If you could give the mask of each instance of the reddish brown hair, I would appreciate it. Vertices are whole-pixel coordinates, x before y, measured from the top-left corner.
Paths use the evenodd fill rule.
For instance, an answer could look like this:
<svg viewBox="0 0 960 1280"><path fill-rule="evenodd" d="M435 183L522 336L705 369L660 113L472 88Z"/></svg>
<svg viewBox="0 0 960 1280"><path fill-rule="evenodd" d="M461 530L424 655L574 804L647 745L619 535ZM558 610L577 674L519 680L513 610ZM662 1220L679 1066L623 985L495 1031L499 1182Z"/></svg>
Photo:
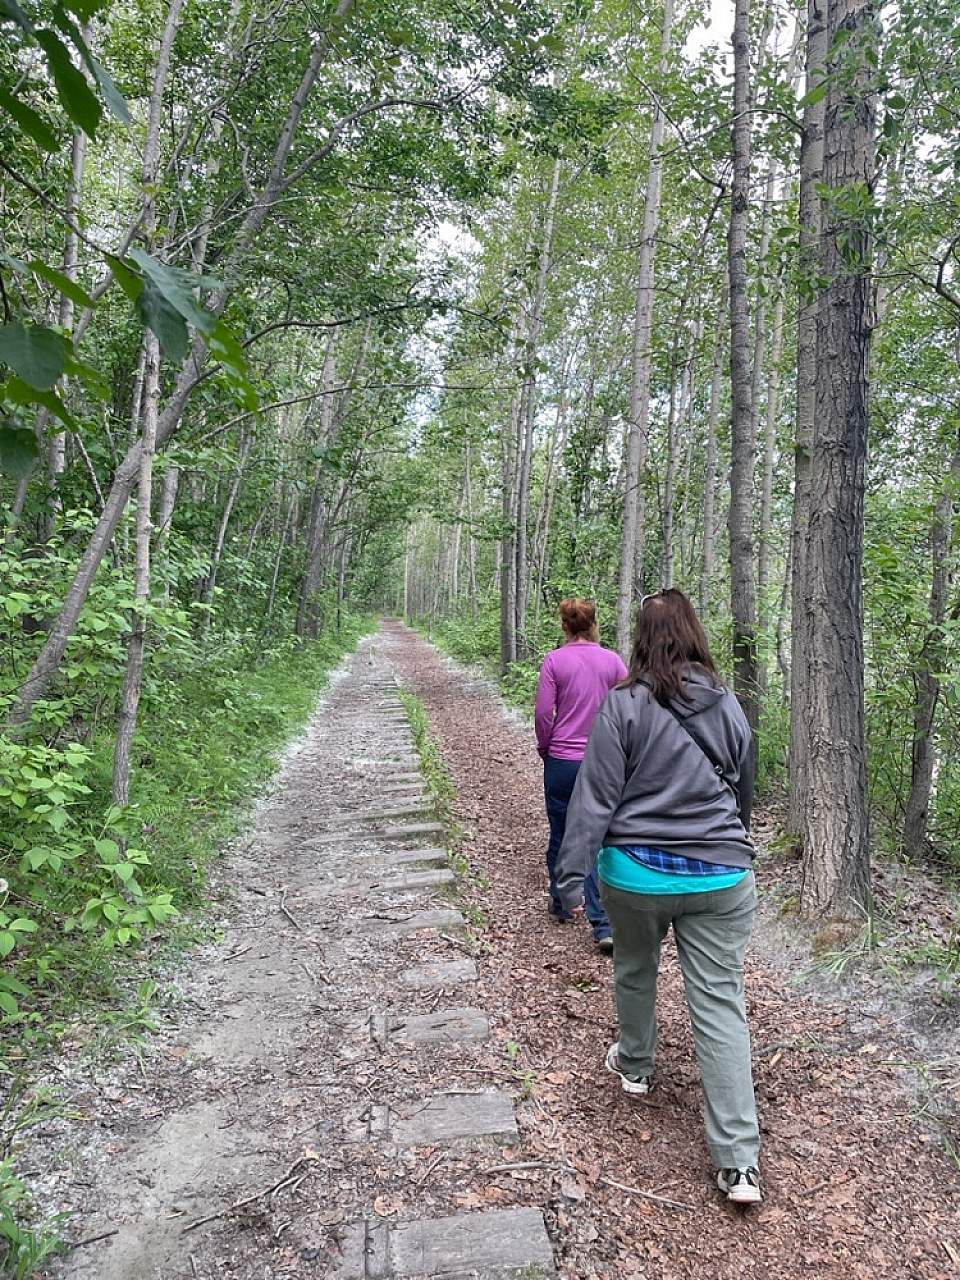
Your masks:
<svg viewBox="0 0 960 1280"><path fill-rule="evenodd" d="M705 672L716 685L720 684L704 630L688 598L680 590L669 588L643 598L638 610L634 640L626 683L631 684L641 680L649 686L653 697L663 705L673 699L684 700L683 683L685 667L693 666Z"/></svg>
<svg viewBox="0 0 960 1280"><path fill-rule="evenodd" d="M592 640L596 640L598 636L596 610L595 602L582 598L570 598L560 601L560 617L564 628L571 637L586 635Z"/></svg>

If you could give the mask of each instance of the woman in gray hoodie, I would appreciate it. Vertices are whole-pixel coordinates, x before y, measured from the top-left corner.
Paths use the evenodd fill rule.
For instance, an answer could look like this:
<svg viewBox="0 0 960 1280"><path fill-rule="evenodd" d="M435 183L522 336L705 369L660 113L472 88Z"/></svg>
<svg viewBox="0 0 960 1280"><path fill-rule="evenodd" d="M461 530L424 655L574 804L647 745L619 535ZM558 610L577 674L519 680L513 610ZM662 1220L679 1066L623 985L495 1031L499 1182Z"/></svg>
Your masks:
<svg viewBox="0 0 960 1280"><path fill-rule="evenodd" d="M641 600L628 676L606 698L595 721L569 807L565 837L556 863L556 883L563 910L578 911L583 900L583 881L596 856L602 896L613 931L619 1038L607 1051L606 1065L629 1094L646 1094L652 1085L656 1044L656 984L662 940L673 926L705 1096L705 1128L721 1191L735 1204L759 1203L759 1141L744 998L743 960L755 913L756 893L751 866L755 853L749 834L754 772L752 735L736 697L719 681L702 626L684 593L669 588Z"/></svg>

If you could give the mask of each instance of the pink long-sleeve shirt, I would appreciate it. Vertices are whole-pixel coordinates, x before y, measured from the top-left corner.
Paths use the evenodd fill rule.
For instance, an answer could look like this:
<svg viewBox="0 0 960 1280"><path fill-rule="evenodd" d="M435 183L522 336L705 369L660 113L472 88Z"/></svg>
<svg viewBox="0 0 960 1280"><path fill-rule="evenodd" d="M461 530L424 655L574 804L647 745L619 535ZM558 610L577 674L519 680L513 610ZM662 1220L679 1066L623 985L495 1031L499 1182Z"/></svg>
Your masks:
<svg viewBox="0 0 960 1280"><path fill-rule="evenodd" d="M600 705L610 689L627 675L626 668L618 655L594 642L577 641L567 643L547 655L541 669L535 706L535 727L539 754L565 760L579 760L583 758L590 729Z"/></svg>

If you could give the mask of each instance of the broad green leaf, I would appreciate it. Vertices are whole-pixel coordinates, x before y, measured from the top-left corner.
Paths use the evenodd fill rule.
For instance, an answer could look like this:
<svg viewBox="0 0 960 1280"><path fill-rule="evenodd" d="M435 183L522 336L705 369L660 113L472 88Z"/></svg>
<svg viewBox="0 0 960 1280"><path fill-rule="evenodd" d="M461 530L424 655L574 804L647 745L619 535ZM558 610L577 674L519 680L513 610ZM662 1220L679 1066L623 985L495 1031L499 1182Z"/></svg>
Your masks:
<svg viewBox="0 0 960 1280"><path fill-rule="evenodd" d="M830 83L829 79L825 79L813 87L800 101L799 106L802 108L815 105L824 99L828 92Z"/></svg>
<svg viewBox="0 0 960 1280"><path fill-rule="evenodd" d="M14 934L6 930L0 931L0 958L7 957L16 945L16 938Z"/></svg>
<svg viewBox="0 0 960 1280"><path fill-rule="evenodd" d="M124 124L129 124L131 119L126 101L116 86L113 80L101 63L91 56L89 62L91 70L100 88L106 103L113 115Z"/></svg>
<svg viewBox="0 0 960 1280"><path fill-rule="evenodd" d="M109 0L63 0L65 8L76 14L80 19L84 24L93 16L107 7Z"/></svg>
<svg viewBox="0 0 960 1280"><path fill-rule="evenodd" d="M32 430L24 428L18 428L6 423L0 422L0 471L17 482L29 475L39 455L36 438Z"/></svg>
<svg viewBox="0 0 960 1280"><path fill-rule="evenodd" d="M136 302L142 292L144 285L143 279L121 259L113 255L107 254L106 260L116 281L122 290L131 301Z"/></svg>
<svg viewBox="0 0 960 1280"><path fill-rule="evenodd" d="M95 304L88 293L76 282L60 271L37 259L33 259L29 265L30 270L53 285L68 298L79 306L92 308Z"/></svg>
<svg viewBox="0 0 960 1280"><path fill-rule="evenodd" d="M82 73L74 64L66 47L53 31L46 28L36 31L36 40L44 50L59 100L70 119L89 136L94 136L102 115L102 106L88 85Z"/></svg>
<svg viewBox="0 0 960 1280"><path fill-rule="evenodd" d="M98 854L104 861L111 864L119 858L120 854L119 845L111 839L103 838L95 841L95 848Z"/></svg>
<svg viewBox="0 0 960 1280"><path fill-rule="evenodd" d="M212 281L201 281L181 269L164 265L139 248L132 248L129 255L165 299L183 318L205 334L210 335L216 327L217 319L212 313L204 309L195 296L195 290L200 283L212 284Z"/></svg>
<svg viewBox="0 0 960 1280"><path fill-rule="evenodd" d="M79 431L78 424L66 408L59 396L53 391L43 391L35 389L18 377L12 376L0 389L0 394L9 401L21 406L37 404L44 407L67 426L73 432Z"/></svg>
<svg viewBox="0 0 960 1280"><path fill-rule="evenodd" d="M33 933L37 931L38 927L36 922L28 918L17 918L12 921L9 926L10 931L16 933Z"/></svg>
<svg viewBox="0 0 960 1280"><path fill-rule="evenodd" d="M15 322L0 327L0 363L6 364L31 386L43 390L52 388L63 373L71 354L71 344L64 336L49 328Z"/></svg>
<svg viewBox="0 0 960 1280"><path fill-rule="evenodd" d="M182 315L158 289L152 280L148 279L136 301L136 309L143 323L156 334L164 354L174 361L183 361L189 349L189 336L186 322Z"/></svg>
<svg viewBox="0 0 960 1280"><path fill-rule="evenodd" d="M15 1017L19 1011L19 1007L14 997L8 992L4 990L0 990L0 1009L10 1017Z"/></svg>
<svg viewBox="0 0 960 1280"><path fill-rule="evenodd" d="M60 28L72 41L94 80L98 85L111 112L123 123L129 123L130 117L126 103L109 74L93 56L81 32L76 25L68 16L64 9L57 5L54 9L55 20Z"/></svg>
<svg viewBox="0 0 960 1280"><path fill-rule="evenodd" d="M59 143L54 133L38 113L6 91L0 90L0 107L10 115L27 135L43 149L49 152L56 152L59 148Z"/></svg>

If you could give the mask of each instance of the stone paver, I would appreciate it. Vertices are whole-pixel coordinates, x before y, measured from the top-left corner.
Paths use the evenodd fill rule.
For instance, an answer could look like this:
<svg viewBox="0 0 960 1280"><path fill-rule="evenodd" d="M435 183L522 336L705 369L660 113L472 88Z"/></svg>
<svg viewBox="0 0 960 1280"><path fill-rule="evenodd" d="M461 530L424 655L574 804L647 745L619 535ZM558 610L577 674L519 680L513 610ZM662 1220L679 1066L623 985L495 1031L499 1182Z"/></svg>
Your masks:
<svg viewBox="0 0 960 1280"><path fill-rule="evenodd" d="M370 937L388 938L427 929L461 928L465 923L464 917L459 912L452 909L438 909L413 913L405 916L384 918L380 917L368 917L356 922L356 931Z"/></svg>
<svg viewBox="0 0 960 1280"><path fill-rule="evenodd" d="M555 1275L552 1251L540 1210L521 1208L392 1223L359 1223L349 1230L345 1241L342 1264L334 1274L338 1280L403 1280L415 1277L442 1277L446 1280L538 1280L551 1280Z"/></svg>
<svg viewBox="0 0 960 1280"><path fill-rule="evenodd" d="M459 1007L436 1011L431 1013L405 1016L391 1016L386 1024L390 1040L417 1045L448 1041L483 1041L489 1037L489 1024L484 1011L471 1007Z"/></svg>
<svg viewBox="0 0 960 1280"><path fill-rule="evenodd" d="M478 976L476 964L470 959L448 961L437 961L404 971L400 976L400 980L406 987L416 990L426 990L447 986L457 986L465 982L475 981Z"/></svg>

